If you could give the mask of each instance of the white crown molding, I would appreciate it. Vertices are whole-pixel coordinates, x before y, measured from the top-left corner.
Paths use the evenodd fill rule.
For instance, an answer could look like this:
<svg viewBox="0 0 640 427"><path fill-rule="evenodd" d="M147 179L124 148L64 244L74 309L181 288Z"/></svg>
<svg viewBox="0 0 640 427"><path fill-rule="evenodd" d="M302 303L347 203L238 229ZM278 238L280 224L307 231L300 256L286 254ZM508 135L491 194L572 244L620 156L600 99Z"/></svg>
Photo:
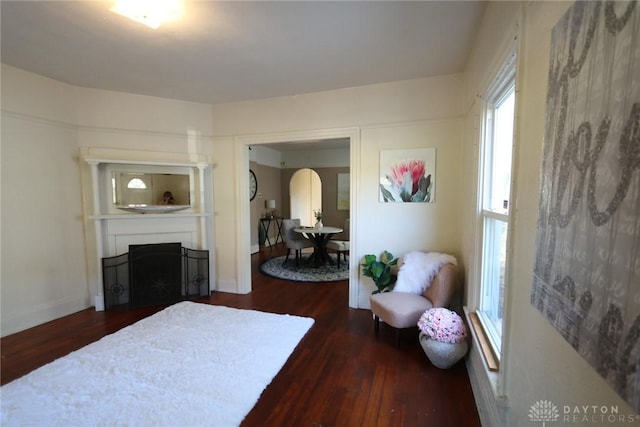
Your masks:
<svg viewBox="0 0 640 427"><path fill-rule="evenodd" d="M45 118L36 115L13 111L1 108L2 116L28 121L40 123L63 128L70 129L82 132L107 133L126 135L149 136L160 137L183 138L189 134L188 132L173 132L146 130L106 127L81 125L64 121ZM199 133L198 138L204 141L213 142L213 134L205 134Z"/></svg>

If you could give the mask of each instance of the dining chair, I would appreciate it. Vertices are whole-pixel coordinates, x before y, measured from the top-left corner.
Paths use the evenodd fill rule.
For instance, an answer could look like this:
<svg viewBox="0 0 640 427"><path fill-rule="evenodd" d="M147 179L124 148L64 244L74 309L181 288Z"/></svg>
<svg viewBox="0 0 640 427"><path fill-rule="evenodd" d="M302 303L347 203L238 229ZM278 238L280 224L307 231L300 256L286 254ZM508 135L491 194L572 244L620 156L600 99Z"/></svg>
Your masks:
<svg viewBox="0 0 640 427"><path fill-rule="evenodd" d="M335 250L337 253L337 267L340 268L340 262L341 254L344 259L345 263L347 260L347 253L349 253L350 247L349 235L350 231L350 221L348 217L344 222L343 231L344 235L346 235L346 240L342 240L332 239L327 242L326 247L329 249Z"/></svg>
<svg viewBox="0 0 640 427"><path fill-rule="evenodd" d="M282 222L282 227L284 232L285 242L287 249L287 253L285 259L282 264L284 266L288 259L292 249L295 250L296 266L299 266L299 260L301 257L301 253L302 249L313 247L313 243L301 234L294 231L294 229L300 227L301 221L298 217L295 219L284 219Z"/></svg>

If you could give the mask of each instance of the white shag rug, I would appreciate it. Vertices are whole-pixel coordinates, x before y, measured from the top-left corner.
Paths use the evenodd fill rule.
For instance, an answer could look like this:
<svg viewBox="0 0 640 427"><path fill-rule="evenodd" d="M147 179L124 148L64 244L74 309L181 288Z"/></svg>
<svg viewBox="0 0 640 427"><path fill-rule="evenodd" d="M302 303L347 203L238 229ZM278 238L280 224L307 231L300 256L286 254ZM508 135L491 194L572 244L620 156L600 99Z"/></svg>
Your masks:
<svg viewBox="0 0 640 427"><path fill-rule="evenodd" d="M315 321L310 318L276 314L189 302L180 302L34 371L2 387L0 425L6 426L238 426L253 407L263 391L286 362L292 352Z"/></svg>

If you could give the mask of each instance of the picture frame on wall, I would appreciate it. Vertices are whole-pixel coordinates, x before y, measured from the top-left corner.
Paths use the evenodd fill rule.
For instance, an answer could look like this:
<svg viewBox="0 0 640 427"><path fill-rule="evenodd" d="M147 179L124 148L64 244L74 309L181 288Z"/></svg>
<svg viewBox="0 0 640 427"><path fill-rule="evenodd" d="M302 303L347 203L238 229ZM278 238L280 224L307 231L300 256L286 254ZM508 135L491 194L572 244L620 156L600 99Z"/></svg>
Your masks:
<svg viewBox="0 0 640 427"><path fill-rule="evenodd" d="M337 173L337 210L350 210L350 173Z"/></svg>
<svg viewBox="0 0 640 427"><path fill-rule="evenodd" d="M379 201L385 203L403 203L407 202L420 203L433 203L435 199L435 182L436 148L422 148L418 149L390 150L380 150Z"/></svg>

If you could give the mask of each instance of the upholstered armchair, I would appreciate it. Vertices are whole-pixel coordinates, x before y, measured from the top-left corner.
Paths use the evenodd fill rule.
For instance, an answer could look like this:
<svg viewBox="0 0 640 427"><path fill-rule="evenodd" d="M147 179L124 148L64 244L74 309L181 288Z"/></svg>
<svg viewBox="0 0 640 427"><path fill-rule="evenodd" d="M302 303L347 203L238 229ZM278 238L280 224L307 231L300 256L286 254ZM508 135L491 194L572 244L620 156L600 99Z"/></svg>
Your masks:
<svg viewBox="0 0 640 427"><path fill-rule="evenodd" d="M332 239L328 241L326 245L327 249L331 249L337 252L337 267L340 268L340 263L341 255L343 256L345 263L347 259L347 254L350 249L349 232L350 234L350 220L347 218L344 223L343 230L344 236L345 234L348 240L336 240Z"/></svg>
<svg viewBox="0 0 640 427"><path fill-rule="evenodd" d="M305 248L313 247L313 243L301 234L294 231L293 230L300 227L301 220L297 218L295 219L284 219L282 222L282 226L285 239L285 244L287 248L287 253L282 265L284 266L288 259L292 248L295 252L296 266L299 266L299 260L301 257L301 251Z"/></svg>
<svg viewBox="0 0 640 427"><path fill-rule="evenodd" d="M420 317L426 310L436 307L447 307L451 305L457 291L458 275L457 267L454 263L448 262L441 265L429 285L422 293L402 292L394 291L375 294L370 296L371 309L374 315L374 329L377 336L379 329L379 324L381 319L387 324L396 328L396 346L399 345L400 329L415 327Z"/></svg>

